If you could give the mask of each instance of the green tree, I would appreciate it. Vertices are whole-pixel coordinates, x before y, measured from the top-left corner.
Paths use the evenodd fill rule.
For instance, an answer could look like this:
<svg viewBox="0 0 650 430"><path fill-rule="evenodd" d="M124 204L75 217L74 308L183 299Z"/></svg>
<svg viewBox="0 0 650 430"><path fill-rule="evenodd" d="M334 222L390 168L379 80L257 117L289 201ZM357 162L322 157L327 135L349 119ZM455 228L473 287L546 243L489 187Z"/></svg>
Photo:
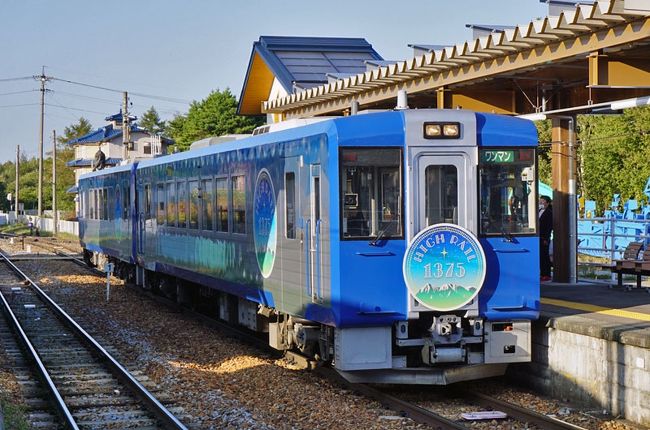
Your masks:
<svg viewBox="0 0 650 430"><path fill-rule="evenodd" d="M539 121L535 123L538 133L538 138L539 144L538 159L539 179L550 186L552 182L551 159L551 120L545 120L543 121Z"/></svg>
<svg viewBox="0 0 650 430"><path fill-rule="evenodd" d="M264 119L260 117L248 117L236 115L237 100L227 88L223 91L216 90L203 100L192 102L187 115L178 115L168 123L166 130L168 135L174 139L179 149L187 150L192 142L208 137L237 133L249 133L256 127L264 123Z"/></svg>
<svg viewBox="0 0 650 430"><path fill-rule="evenodd" d="M138 124L143 128L153 134L162 134L165 129L165 121L161 120L154 106L152 106L142 115Z"/></svg>
<svg viewBox="0 0 650 430"><path fill-rule="evenodd" d="M57 137L58 143L63 144L75 139L83 136L87 134L92 130L92 126L90 122L86 119L81 116L77 122L65 127L63 133Z"/></svg>

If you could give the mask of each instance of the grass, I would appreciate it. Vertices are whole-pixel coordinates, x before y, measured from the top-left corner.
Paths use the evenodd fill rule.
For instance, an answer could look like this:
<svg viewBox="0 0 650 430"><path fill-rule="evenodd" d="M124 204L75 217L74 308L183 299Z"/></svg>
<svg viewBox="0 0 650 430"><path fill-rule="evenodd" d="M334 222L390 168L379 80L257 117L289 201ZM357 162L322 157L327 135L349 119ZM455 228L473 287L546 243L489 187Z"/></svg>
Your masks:
<svg viewBox="0 0 650 430"><path fill-rule="evenodd" d="M14 403L7 398L3 396L0 399L0 416L3 416L4 428L14 430L28 430L31 428L27 419L26 410L24 406Z"/></svg>
<svg viewBox="0 0 650 430"><path fill-rule="evenodd" d="M17 223L15 224L11 224L0 226L0 233L14 234L15 235L22 236L20 235L30 236L30 231L29 227L25 224L21 223ZM44 237L48 237L53 236L51 232L44 231L40 231L40 236Z"/></svg>

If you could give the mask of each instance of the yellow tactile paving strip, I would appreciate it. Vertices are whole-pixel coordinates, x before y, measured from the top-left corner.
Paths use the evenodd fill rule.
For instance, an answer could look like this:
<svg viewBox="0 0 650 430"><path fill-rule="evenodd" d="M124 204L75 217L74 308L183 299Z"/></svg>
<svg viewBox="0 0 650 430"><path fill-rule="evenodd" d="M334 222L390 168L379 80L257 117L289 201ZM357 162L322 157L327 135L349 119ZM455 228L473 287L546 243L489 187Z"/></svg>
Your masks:
<svg viewBox="0 0 650 430"><path fill-rule="evenodd" d="M542 297L540 302L543 304L567 308L617 317L621 317L646 322L650 322L650 314L643 313L610 308L594 305L562 300Z"/></svg>

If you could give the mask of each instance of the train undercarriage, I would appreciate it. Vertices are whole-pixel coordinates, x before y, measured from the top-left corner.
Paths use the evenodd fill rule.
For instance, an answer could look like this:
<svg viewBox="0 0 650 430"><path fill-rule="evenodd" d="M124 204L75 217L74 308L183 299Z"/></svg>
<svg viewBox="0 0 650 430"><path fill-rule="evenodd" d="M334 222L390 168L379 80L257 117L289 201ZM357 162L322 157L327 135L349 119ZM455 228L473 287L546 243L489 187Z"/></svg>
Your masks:
<svg viewBox="0 0 650 430"><path fill-rule="evenodd" d="M268 337L268 344L276 350L285 351L293 350L322 363L332 365L347 379L354 382L443 385L460 381L502 375L508 363L530 361L530 321L492 322L458 313L435 314L431 312L420 313L419 318L398 322L391 327L379 327L339 329L279 312L273 309L231 294L165 274L145 270L142 279L137 282L136 266L102 254L84 251L84 259L87 264L103 269L108 262L113 264L114 275L129 283L139 283L143 288L202 314ZM358 342L359 337L370 339L384 339L383 345L376 349L387 358L376 359L377 352ZM354 356L356 361L351 364L349 356ZM353 330L357 334L349 336Z"/></svg>

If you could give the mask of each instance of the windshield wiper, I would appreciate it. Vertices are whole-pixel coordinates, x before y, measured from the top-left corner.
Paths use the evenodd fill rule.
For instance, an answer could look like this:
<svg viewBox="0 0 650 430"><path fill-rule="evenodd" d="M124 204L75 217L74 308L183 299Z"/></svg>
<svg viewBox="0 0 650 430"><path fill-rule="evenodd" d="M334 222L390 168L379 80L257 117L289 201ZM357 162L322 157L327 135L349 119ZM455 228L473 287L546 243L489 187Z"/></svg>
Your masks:
<svg viewBox="0 0 650 430"><path fill-rule="evenodd" d="M510 233L506 231L506 230L502 228L501 231L503 235L505 240L508 242L514 242L514 236Z"/></svg>

